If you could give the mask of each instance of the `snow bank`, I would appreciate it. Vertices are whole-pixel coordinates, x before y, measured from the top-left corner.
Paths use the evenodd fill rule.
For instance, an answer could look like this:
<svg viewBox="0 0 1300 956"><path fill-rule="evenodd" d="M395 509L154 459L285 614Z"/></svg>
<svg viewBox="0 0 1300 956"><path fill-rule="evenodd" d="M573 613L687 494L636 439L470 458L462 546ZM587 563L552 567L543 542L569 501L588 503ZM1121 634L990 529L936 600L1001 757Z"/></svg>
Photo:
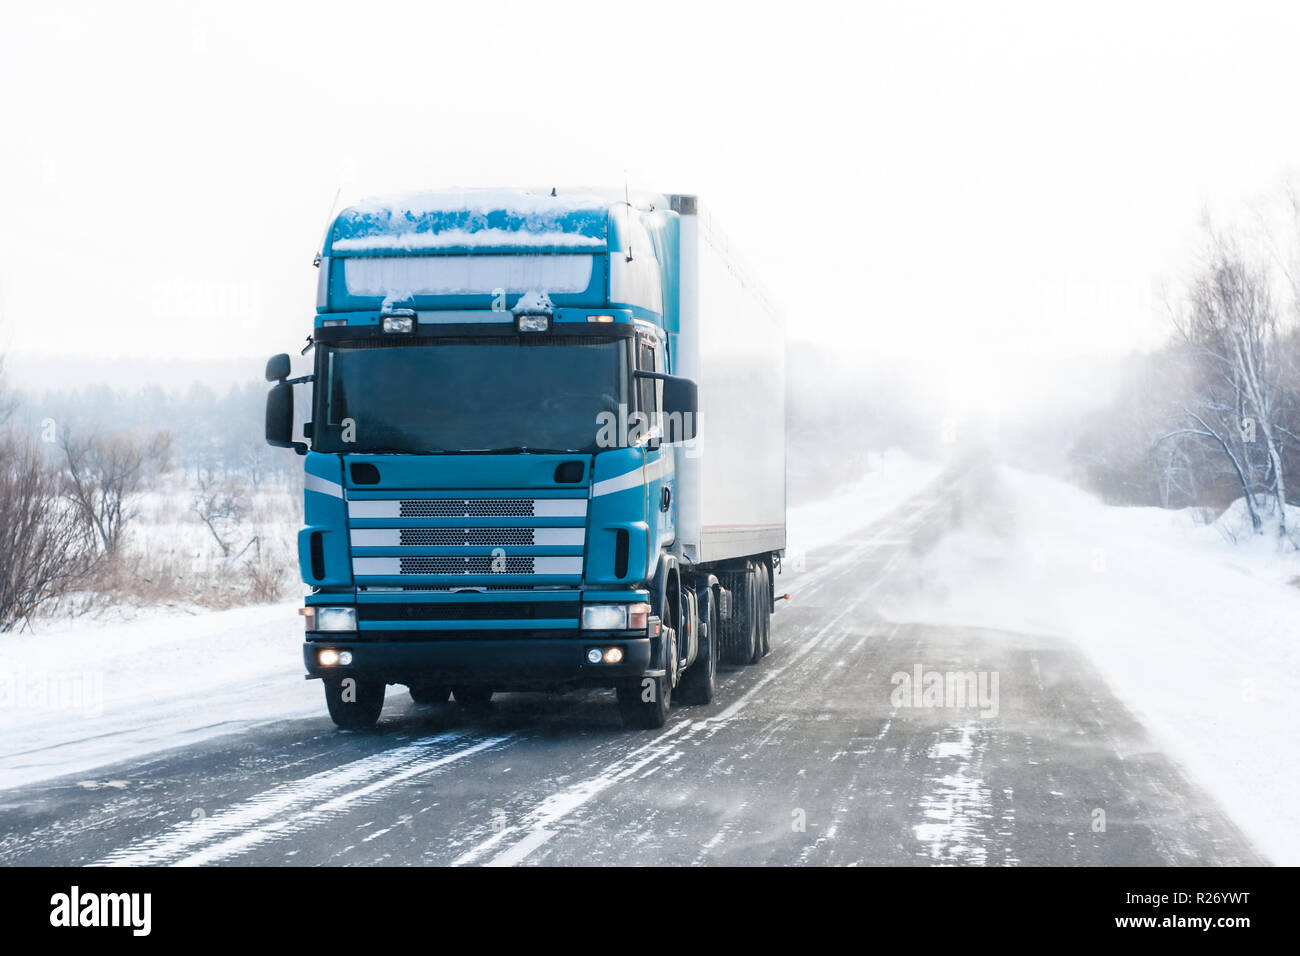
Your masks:
<svg viewBox="0 0 1300 956"><path fill-rule="evenodd" d="M1109 507L1067 484L1002 468L983 489L954 501L959 523L912 571L915 577L883 612L896 619L1060 635L1071 639L1095 662L1119 695L1168 750L1222 804L1262 852L1281 864L1300 865L1300 804L1294 796L1300 779L1300 737L1294 727L1300 690L1300 555L1279 546L1275 535L1243 535L1244 506L1240 503L1212 525L1202 524L1196 511Z"/></svg>
<svg viewBox="0 0 1300 956"><path fill-rule="evenodd" d="M157 611L118 623L73 622L39 625L36 631L0 637L0 788L13 787L235 732L256 722L322 715L324 703L319 683L302 680L301 645L303 628L295 600L226 611Z"/></svg>

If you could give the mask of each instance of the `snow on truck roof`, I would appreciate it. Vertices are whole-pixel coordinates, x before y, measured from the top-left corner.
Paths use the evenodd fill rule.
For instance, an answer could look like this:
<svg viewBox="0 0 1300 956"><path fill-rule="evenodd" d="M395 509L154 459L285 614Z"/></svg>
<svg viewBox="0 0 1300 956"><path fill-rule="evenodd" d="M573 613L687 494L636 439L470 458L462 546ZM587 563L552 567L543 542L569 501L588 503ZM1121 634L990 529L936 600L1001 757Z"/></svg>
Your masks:
<svg viewBox="0 0 1300 956"><path fill-rule="evenodd" d="M622 190L556 189L465 189L421 192L392 197L366 199L340 212L331 225L325 254L342 256L464 252L509 248L541 252L601 251L609 246L611 211L627 206ZM638 193L628 196L633 207L643 211L668 208L668 200L661 195Z"/></svg>

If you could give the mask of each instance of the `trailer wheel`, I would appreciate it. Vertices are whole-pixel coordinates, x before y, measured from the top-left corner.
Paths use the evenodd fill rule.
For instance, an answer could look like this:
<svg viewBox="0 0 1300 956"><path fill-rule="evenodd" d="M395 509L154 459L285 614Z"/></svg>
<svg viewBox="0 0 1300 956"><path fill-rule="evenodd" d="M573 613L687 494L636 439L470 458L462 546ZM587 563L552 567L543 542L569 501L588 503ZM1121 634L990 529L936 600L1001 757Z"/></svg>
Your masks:
<svg viewBox="0 0 1300 956"><path fill-rule="evenodd" d="M455 686L450 689L454 695L456 703L468 710L481 710L489 707L494 691L489 687L475 686Z"/></svg>
<svg viewBox="0 0 1300 956"><path fill-rule="evenodd" d="M704 705L711 702L716 688L716 674L719 649L719 627L716 598L711 594L708 603L708 618L699 658L685 673L678 684L677 693L681 702L690 705Z"/></svg>
<svg viewBox="0 0 1300 956"><path fill-rule="evenodd" d="M408 686L409 693L413 701L418 704L427 705L446 703L450 695L450 688L445 685L433 684L413 684Z"/></svg>
<svg viewBox="0 0 1300 956"><path fill-rule="evenodd" d="M382 711L386 688L383 682L363 681L352 678L338 678L324 681L326 703L330 717L340 729L368 729L374 727Z"/></svg>
<svg viewBox="0 0 1300 956"><path fill-rule="evenodd" d="M763 655L762 613L762 602L761 593L763 585L761 568L757 563L751 562L749 576L750 586L749 590L750 608L750 628L753 634L751 654L746 663L751 665L759 662Z"/></svg>
<svg viewBox="0 0 1300 956"><path fill-rule="evenodd" d="M759 607L758 612L758 621L760 633L760 656L765 657L771 652L771 589L770 568L765 564L761 562L758 566L761 580L758 590Z"/></svg>
<svg viewBox="0 0 1300 956"><path fill-rule="evenodd" d="M726 626L727 662L737 664L749 664L757 661L756 599L756 576L753 566L748 566L743 571L734 573L732 577L732 611Z"/></svg>

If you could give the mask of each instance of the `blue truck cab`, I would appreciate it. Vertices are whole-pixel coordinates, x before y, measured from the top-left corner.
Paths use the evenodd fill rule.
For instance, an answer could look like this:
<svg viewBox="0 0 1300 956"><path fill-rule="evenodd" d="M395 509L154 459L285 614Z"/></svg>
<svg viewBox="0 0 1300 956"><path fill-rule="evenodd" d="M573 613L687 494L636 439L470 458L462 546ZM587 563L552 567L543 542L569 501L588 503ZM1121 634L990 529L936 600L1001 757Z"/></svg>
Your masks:
<svg viewBox="0 0 1300 956"><path fill-rule="evenodd" d="M757 662L768 647L773 579L784 543L784 458L780 458L780 519L705 524L710 456L729 457L723 444L708 445L709 410L700 408L700 224L694 197L666 195L617 196L586 190L474 190L426 193L360 203L333 217L320 252L317 312L310 342L312 373L292 379L286 353L268 362L267 441L304 455L304 526L297 541L306 596L303 659L308 677L323 680L329 714L341 728L374 726L390 684L406 685L416 702L485 707L494 692L614 687L625 724L661 727L672 704L710 701L719 661ZM757 383L734 383L704 395L718 400ZM307 406L295 428L294 398L300 386ZM784 390L766 367L757 387Z"/></svg>

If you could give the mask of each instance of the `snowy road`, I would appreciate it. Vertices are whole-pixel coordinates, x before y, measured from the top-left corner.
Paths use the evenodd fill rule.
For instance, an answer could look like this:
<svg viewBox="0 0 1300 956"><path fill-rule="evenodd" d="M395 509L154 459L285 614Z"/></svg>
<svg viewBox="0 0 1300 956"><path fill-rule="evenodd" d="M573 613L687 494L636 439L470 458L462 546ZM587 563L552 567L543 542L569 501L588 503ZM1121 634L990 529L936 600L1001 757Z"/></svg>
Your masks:
<svg viewBox="0 0 1300 956"><path fill-rule="evenodd" d="M488 713L471 717L453 706L417 707L395 686L377 733L339 733L323 715L292 719L83 774L0 792L0 864L864 864L1229 864L1265 862L1224 815L1149 738L1079 651L1055 638L888 621L875 610L896 572L950 520L944 478L847 545L824 547L807 555L807 571L778 580L794 597L774 617L772 655L755 667L727 670L713 706L675 709L663 731L624 732L608 691L563 696L499 695ZM924 693L932 678L956 687L964 674L984 699L936 699Z"/></svg>

